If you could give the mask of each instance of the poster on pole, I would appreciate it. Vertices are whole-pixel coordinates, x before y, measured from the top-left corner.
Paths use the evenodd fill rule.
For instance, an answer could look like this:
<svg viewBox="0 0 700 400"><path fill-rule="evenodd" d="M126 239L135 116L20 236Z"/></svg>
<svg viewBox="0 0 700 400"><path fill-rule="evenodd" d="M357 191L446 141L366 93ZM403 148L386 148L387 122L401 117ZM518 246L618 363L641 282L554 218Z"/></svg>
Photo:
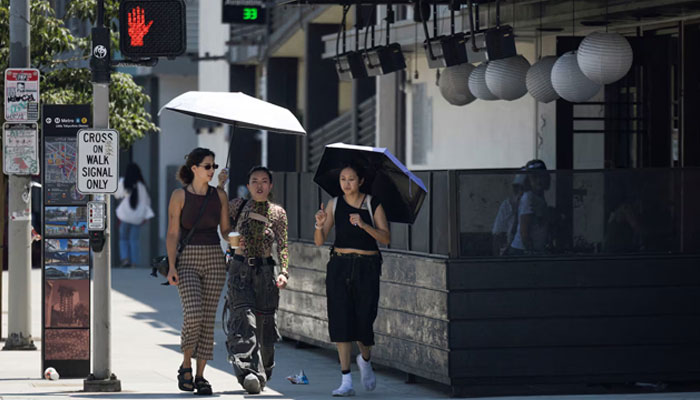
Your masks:
<svg viewBox="0 0 700 400"><path fill-rule="evenodd" d="M4 86L5 90L4 96L5 102L5 120L12 122L33 122L38 121L39 117L40 86L39 83L40 73L38 69L22 68L9 68L5 70Z"/></svg>
<svg viewBox="0 0 700 400"><path fill-rule="evenodd" d="M3 167L3 172L7 175L39 175L39 164L38 124L34 123L3 123L3 154L4 158Z"/></svg>
<svg viewBox="0 0 700 400"><path fill-rule="evenodd" d="M106 129L82 129L77 133L78 149L78 191L84 194L113 193L117 191L119 169L118 165L119 155L119 134L116 130Z"/></svg>

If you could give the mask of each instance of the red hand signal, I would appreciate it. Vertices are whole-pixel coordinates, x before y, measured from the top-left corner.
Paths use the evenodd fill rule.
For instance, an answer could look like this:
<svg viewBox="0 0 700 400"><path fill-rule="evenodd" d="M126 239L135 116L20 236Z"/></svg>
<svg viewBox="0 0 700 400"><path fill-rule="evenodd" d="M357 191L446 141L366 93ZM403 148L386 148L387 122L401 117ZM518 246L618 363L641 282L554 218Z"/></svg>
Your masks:
<svg viewBox="0 0 700 400"><path fill-rule="evenodd" d="M138 6L136 8L131 10L128 14L128 34L131 40L131 47L141 47L144 45L143 41L144 35L145 37L154 21L150 21L146 26L145 19L145 15L144 10Z"/></svg>

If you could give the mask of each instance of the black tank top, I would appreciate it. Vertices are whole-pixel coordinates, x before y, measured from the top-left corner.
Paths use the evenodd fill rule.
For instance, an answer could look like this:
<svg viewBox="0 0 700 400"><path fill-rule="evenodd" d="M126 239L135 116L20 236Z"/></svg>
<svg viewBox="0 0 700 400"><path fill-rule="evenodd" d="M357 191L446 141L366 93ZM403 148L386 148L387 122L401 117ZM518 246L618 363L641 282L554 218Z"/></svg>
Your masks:
<svg viewBox="0 0 700 400"><path fill-rule="evenodd" d="M216 189L210 188L208 192L209 199L205 207L204 211L193 235L188 245L212 245L219 244L220 240L217 231L221 216L221 203ZM190 192L184 188L186 194L185 201L181 214L181 238L185 238L188 233L192 228L196 220L206 195L198 195Z"/></svg>
<svg viewBox="0 0 700 400"><path fill-rule="evenodd" d="M334 220L336 232L334 246L338 248L363 250L372 251L378 251L377 241L365 231L359 227L351 225L349 221L349 215L353 213L358 213L363 221L367 224L374 227L369 212L366 208L358 209L351 206L344 200L344 196L340 196L336 198L337 203L334 213ZM378 200L373 197L370 205L374 213L379 204ZM362 203L365 204L364 198Z"/></svg>

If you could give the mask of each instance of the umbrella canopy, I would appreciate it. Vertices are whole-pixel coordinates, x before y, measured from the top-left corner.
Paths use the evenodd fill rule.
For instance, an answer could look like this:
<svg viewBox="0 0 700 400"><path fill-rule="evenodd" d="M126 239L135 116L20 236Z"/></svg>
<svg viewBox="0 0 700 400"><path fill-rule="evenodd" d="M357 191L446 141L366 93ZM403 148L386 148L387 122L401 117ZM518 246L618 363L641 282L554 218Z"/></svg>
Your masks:
<svg viewBox="0 0 700 400"><path fill-rule="evenodd" d="M242 128L264 130L280 133L302 135L307 133L292 112L287 109L264 101L240 92L210 92L190 91L178 96L170 101L159 111L158 116L165 109L176 111L198 118L229 124Z"/></svg>
<svg viewBox="0 0 700 400"><path fill-rule="evenodd" d="M333 196L339 196L343 194L339 181L339 175L342 168L352 161L365 169L366 176L360 191L376 197L380 200L389 221L403 223L413 223L424 201L427 191L422 181L412 173L385 148L381 148L335 143L325 147L323 155L316 172L314 180L321 188Z"/></svg>

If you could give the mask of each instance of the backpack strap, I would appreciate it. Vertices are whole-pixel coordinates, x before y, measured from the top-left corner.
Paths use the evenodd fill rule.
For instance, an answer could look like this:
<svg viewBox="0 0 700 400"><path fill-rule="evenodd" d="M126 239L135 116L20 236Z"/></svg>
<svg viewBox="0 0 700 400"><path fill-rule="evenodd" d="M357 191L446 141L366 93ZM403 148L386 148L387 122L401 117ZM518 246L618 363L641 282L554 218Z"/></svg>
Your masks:
<svg viewBox="0 0 700 400"><path fill-rule="evenodd" d="M366 205L369 212L370 217L372 224L373 227L376 227L373 214L372 203L371 205L372 196L368 194L367 194L365 198L365 205Z"/></svg>
<svg viewBox="0 0 700 400"><path fill-rule="evenodd" d="M249 199L244 199L238 209L236 215L235 219L232 220L232 223L231 228L233 229L237 229L237 224L241 213L246 204L248 203Z"/></svg>
<svg viewBox="0 0 700 400"><path fill-rule="evenodd" d="M333 203L332 210L335 217L335 213L338 200L338 197L334 197L333 199L332 197Z"/></svg>

